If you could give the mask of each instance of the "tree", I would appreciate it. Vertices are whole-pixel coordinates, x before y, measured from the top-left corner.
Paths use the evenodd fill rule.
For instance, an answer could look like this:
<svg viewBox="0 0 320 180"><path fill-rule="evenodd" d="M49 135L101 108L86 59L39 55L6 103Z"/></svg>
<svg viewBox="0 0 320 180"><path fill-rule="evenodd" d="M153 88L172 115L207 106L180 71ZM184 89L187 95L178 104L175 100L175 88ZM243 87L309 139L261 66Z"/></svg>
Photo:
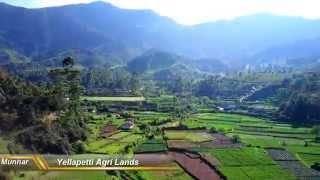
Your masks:
<svg viewBox="0 0 320 180"><path fill-rule="evenodd" d="M311 133L315 134L316 136L320 136L320 125L316 125L315 127L314 125L311 131Z"/></svg>
<svg viewBox="0 0 320 180"><path fill-rule="evenodd" d="M69 57L68 57L64 59L62 63L63 67L66 68L72 68L74 66L74 62L73 58Z"/></svg>
<svg viewBox="0 0 320 180"><path fill-rule="evenodd" d="M210 133L217 133L218 132L216 128L215 127L211 127L209 130Z"/></svg>
<svg viewBox="0 0 320 180"><path fill-rule="evenodd" d="M131 77L130 84L130 88L133 95L141 95L140 88L140 82L139 77L137 73L133 73Z"/></svg>
<svg viewBox="0 0 320 180"><path fill-rule="evenodd" d="M179 76L175 81L174 83L174 87L173 91L177 94L183 94L186 88L186 81L182 79L183 78Z"/></svg>
<svg viewBox="0 0 320 180"><path fill-rule="evenodd" d="M232 142L235 143L239 143L240 141L240 137L237 135L233 135L232 138Z"/></svg>
<svg viewBox="0 0 320 180"><path fill-rule="evenodd" d="M82 113L80 105L80 97L82 92L80 84L80 70L73 68L74 60L69 57L63 60L63 67L54 69L50 71L50 75L54 81L54 94L60 103L64 105L62 107L60 110L60 115L59 117L61 125L65 131L71 143L75 142L75 143L79 140L85 140L86 136L86 129L85 120L86 116Z"/></svg>
<svg viewBox="0 0 320 180"><path fill-rule="evenodd" d="M174 99L174 106L173 117L174 119L178 119L180 122L181 125L182 123L182 121L187 120L185 119L190 118L189 117L193 110L192 102L191 101L191 97L186 95L182 95L178 96L175 96Z"/></svg>
<svg viewBox="0 0 320 180"><path fill-rule="evenodd" d="M320 163L318 162L314 163L312 166L311 164L311 168L316 170L319 171L320 171Z"/></svg>
<svg viewBox="0 0 320 180"><path fill-rule="evenodd" d="M318 125L316 126L314 126L311 131L311 133L315 134L316 135L315 140L315 142L320 142L320 126Z"/></svg>

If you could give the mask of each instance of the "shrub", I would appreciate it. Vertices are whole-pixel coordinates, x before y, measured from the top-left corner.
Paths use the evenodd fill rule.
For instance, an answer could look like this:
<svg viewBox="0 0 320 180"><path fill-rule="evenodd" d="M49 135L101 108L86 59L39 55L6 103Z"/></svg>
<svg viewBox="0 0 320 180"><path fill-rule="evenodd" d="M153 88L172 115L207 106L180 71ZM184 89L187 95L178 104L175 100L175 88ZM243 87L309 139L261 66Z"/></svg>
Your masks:
<svg viewBox="0 0 320 180"><path fill-rule="evenodd" d="M209 130L210 133L217 133L217 129L215 127L211 127Z"/></svg>
<svg viewBox="0 0 320 180"><path fill-rule="evenodd" d="M311 168L316 170L319 171L320 171L320 163L318 162L314 163L312 166L311 164Z"/></svg>
<svg viewBox="0 0 320 180"><path fill-rule="evenodd" d="M73 152L75 152L77 154L85 153L86 151L86 150L85 146L83 142L79 140L79 141L76 142L72 144L72 148Z"/></svg>
<svg viewBox="0 0 320 180"><path fill-rule="evenodd" d="M226 130L223 128L219 128L218 131L224 133L226 133Z"/></svg>
<svg viewBox="0 0 320 180"><path fill-rule="evenodd" d="M232 138L232 142L235 143L239 143L240 141L240 137L237 135L233 135Z"/></svg>
<svg viewBox="0 0 320 180"><path fill-rule="evenodd" d="M284 141L283 140L281 145L283 146L286 146L288 144Z"/></svg>

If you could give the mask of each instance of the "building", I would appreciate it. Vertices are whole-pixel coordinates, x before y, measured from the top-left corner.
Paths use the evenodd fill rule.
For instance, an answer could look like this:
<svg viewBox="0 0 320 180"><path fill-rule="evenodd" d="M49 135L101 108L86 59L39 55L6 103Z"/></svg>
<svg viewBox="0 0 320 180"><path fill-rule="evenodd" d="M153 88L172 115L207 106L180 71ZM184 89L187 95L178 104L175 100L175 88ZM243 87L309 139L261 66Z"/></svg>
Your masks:
<svg viewBox="0 0 320 180"><path fill-rule="evenodd" d="M222 104L217 107L219 109L217 110L224 111L229 111L236 110L238 108L236 104L232 103L225 103L223 104Z"/></svg>
<svg viewBox="0 0 320 180"><path fill-rule="evenodd" d="M129 130L133 129L135 124L134 123L134 119L130 118L127 119L127 120L121 127L122 130Z"/></svg>

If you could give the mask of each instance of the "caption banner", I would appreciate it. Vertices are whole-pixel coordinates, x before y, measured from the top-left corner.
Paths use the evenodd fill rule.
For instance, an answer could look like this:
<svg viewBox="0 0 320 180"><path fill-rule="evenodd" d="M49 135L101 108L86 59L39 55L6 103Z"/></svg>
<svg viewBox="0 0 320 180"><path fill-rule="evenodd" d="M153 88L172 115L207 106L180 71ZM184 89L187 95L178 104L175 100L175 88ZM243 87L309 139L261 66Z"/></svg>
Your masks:
<svg viewBox="0 0 320 180"><path fill-rule="evenodd" d="M128 156L114 156L100 155L87 154L83 155L73 155L69 156L55 155L0 155L0 167L4 169L25 170L40 170L44 171L71 170L175 170L178 168L174 163L167 160L162 161L158 161L151 157L147 155L143 156L144 155Z"/></svg>

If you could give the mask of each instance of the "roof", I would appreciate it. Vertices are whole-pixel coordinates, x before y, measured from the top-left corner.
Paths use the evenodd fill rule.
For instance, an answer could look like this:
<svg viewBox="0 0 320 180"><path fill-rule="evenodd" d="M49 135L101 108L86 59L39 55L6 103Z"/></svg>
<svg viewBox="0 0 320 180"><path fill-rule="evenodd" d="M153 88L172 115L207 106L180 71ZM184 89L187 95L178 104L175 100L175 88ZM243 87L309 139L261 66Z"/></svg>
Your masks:
<svg viewBox="0 0 320 180"><path fill-rule="evenodd" d="M127 129L125 130L129 129L132 129L134 127L134 123L130 121L129 121L125 123L121 126L121 129Z"/></svg>

